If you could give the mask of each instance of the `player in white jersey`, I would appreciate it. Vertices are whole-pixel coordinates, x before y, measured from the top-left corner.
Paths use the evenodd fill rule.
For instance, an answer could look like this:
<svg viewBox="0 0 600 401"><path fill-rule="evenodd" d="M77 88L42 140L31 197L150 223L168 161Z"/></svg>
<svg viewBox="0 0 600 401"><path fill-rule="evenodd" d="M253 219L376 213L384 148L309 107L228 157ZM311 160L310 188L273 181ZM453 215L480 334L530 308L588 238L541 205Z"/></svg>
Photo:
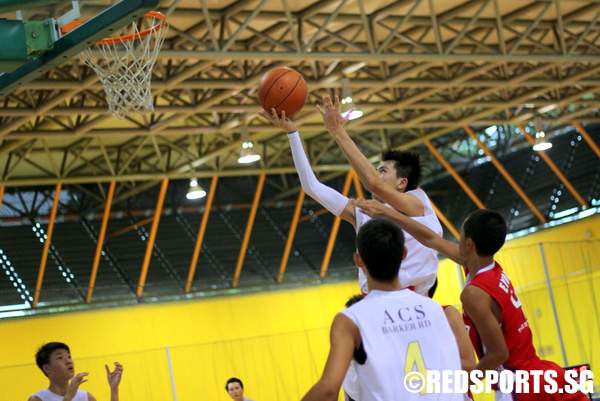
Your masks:
<svg viewBox="0 0 600 401"><path fill-rule="evenodd" d="M461 363L457 343L441 307L432 300L407 289L403 289L398 277L398 269L402 269L401 262L405 251L403 234L399 227L387 220L373 219L361 227L356 240L358 252L354 255L356 263L366 274L370 291L365 298L337 315L332 323L330 352L321 378L304 397L303 401L335 400L355 350L359 344L363 344L367 356L365 364L356 366L360 389L360 401L462 401L463 394L423 394L410 392L404 385L405 377L412 371L435 370L461 370Z"/></svg>
<svg viewBox="0 0 600 401"><path fill-rule="evenodd" d="M343 127L349 121L341 112L341 105L337 95L333 103L329 96L324 96L322 105L317 107L323 118L325 126L359 176L361 181L372 194L373 198L416 220L441 236L443 232L441 225L433 209L433 205L423 190L417 187L420 176L420 165L418 155L413 153L394 151L384 153L383 162L376 170L368 159L364 156ZM408 252L407 258L403 262L404 268L400 270L400 282L405 285L414 287L418 293L424 296L436 280L438 264L437 252L421 244L405 231L406 245ZM356 218L357 226L370 218L358 208ZM361 283L365 281L363 276Z"/></svg>
<svg viewBox="0 0 600 401"><path fill-rule="evenodd" d="M389 204L397 210L415 219L442 236L442 228L424 191L419 188L420 166L418 155L405 152L390 151L383 154L382 161L376 170L367 160L370 169L376 177L365 183L376 199L388 199L390 190L396 194ZM280 118L274 110L270 114L263 111L262 116L268 119L276 126L287 132L294 162L302 187L306 194L318 202L333 214L352 224L357 231L371 218L355 207L353 200L320 182L313 171L303 147L299 132L294 122L283 114ZM400 282L407 287L411 287L424 296L434 282L437 274L438 264L437 252L424 246L405 232L408 254L403 264L405 268L400 270ZM366 277L359 270L359 283L364 294L368 292ZM386 197L381 198L380 193Z"/></svg>
<svg viewBox="0 0 600 401"><path fill-rule="evenodd" d="M36 364L49 380L49 388L42 390L29 397L29 401L96 401L95 397L91 394L83 390L79 390L79 386L87 381L85 378L88 374L82 373L75 375L74 370L74 363L71 357L70 350L66 344L58 342L52 342L44 345L36 352ZM119 395L118 390L123 371L121 363L115 362L115 369L111 372L106 364L105 367L111 395L110 401L119 401Z"/></svg>

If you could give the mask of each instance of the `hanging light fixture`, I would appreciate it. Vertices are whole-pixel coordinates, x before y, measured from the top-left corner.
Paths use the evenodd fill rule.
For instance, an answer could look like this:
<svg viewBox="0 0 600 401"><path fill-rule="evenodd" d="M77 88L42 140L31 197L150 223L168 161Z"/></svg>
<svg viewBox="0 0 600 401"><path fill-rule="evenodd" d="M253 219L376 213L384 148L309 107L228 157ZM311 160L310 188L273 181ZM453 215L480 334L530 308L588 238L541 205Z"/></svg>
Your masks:
<svg viewBox="0 0 600 401"><path fill-rule="evenodd" d="M553 147L551 142L547 141L545 132L543 124L540 118L537 118L535 122L536 133L535 134L535 143L533 146L533 150L538 152L547 150Z"/></svg>
<svg viewBox="0 0 600 401"><path fill-rule="evenodd" d="M242 126L241 138L242 136L242 145L240 153L240 157L238 159L238 163L243 164L250 164L259 161L261 157L254 149L254 144L250 137L248 133L247 127L244 123Z"/></svg>
<svg viewBox="0 0 600 401"><path fill-rule="evenodd" d="M190 181L190 187L185 197L189 200L195 200L204 198L207 194L203 187L199 185L197 179L193 177Z"/></svg>
<svg viewBox="0 0 600 401"><path fill-rule="evenodd" d="M342 95L341 104L347 106L347 110L341 113L343 117L349 120L354 120L358 118L362 117L363 113L361 110L352 108L353 104L352 92L349 79L345 77L342 81Z"/></svg>

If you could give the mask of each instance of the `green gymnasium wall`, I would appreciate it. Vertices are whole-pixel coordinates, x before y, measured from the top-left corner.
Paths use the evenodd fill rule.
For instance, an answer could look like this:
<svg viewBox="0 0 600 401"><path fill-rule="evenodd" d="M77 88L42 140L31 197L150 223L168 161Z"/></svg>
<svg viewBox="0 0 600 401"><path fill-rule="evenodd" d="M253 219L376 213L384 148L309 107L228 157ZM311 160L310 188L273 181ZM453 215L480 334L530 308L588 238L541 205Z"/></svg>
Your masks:
<svg viewBox="0 0 600 401"><path fill-rule="evenodd" d="M0 339L4 346L0 358L0 401L19 401L48 384L33 362L33 353L45 341L63 341L71 346L77 371L90 371L90 380L83 386L101 400L109 400L103 365L117 360L125 364L121 401L171 401L175 391L178 401L228 401L223 385L228 376L239 376L244 380L248 396L258 401L298 400L319 377L328 351L328 329L332 318L342 307L348 297L359 291L355 281L292 290L174 303L155 304L0 321ZM600 366L600 353L595 348L600 342L599 300L594 294L600 287L600 215L544 231L509 242L498 258L514 282L534 331L536 345L543 356L563 364L563 353L544 272L539 244L542 242L568 364L591 362L593 368ZM438 301L445 304L457 304L461 285L461 276L456 266L445 259L440 265Z"/></svg>

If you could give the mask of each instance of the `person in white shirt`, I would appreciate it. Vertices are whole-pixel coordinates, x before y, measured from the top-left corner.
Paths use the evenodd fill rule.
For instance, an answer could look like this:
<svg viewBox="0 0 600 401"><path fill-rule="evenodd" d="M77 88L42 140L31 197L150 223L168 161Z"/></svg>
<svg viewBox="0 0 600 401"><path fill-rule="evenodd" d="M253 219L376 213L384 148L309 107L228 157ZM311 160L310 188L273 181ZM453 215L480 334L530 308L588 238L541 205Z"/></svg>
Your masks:
<svg viewBox="0 0 600 401"><path fill-rule="evenodd" d="M360 152L356 146L351 151L356 151L366 162L368 167L361 165L357 166L350 160L360 177L369 177L362 181L375 199L382 200L394 208L428 227L440 235L444 234L441 225L434 212L431 202L424 191L418 187L421 173L420 163L418 154L408 152L390 151L383 152L381 163L375 168ZM354 201L336 190L320 182L313 171L303 147L299 132L294 122L283 113L280 117L273 109L271 113L264 112L260 113L275 126L287 132L294 162L302 187L306 194L312 198L333 214L352 224L357 232L363 224L370 220L369 216L356 207ZM401 284L425 296L436 279L438 267L438 259L436 251L422 245L405 231L407 256L403 263L404 268L399 271ZM358 273L361 290L365 295L368 291L366 277L359 268ZM326 127L331 130L332 124L328 123L330 117L324 118ZM346 153L346 147L341 148Z"/></svg>
<svg viewBox="0 0 600 401"><path fill-rule="evenodd" d="M49 380L49 388L42 390L29 397L28 401L96 401L96 398L90 393L79 389L79 386L87 381L88 373L80 373L75 375L75 369L70 350L66 344L58 342L50 342L42 346L36 353L36 364ZM118 390L123 371L123 367L120 363L115 362L115 369L111 372L107 364L105 367L111 396L110 401L119 401L119 394Z"/></svg>
<svg viewBox="0 0 600 401"><path fill-rule="evenodd" d="M463 401L463 394L429 394L413 393L404 386L405 376L414 371L424 374L424 369L435 370L461 370L461 361L456 340L440 305L430 299L403 287L398 278L398 269L402 269L401 263L405 252L403 232L398 226L387 220L373 219L363 225L358 232L356 243L358 251L354 256L356 263L366 275L370 291L364 299L335 316L331 327L329 355L321 377L304 397L302 401L319 401L336 400L356 348L362 343L367 356L365 365L356 365L361 401Z"/></svg>

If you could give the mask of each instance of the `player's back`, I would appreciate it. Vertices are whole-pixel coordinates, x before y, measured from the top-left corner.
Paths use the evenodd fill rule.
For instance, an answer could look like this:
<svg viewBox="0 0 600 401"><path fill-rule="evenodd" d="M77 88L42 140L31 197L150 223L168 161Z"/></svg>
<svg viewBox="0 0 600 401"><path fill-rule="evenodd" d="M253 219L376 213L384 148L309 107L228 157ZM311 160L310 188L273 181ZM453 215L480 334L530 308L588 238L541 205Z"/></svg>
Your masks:
<svg viewBox="0 0 600 401"><path fill-rule="evenodd" d="M430 299L406 289L397 291L383 291L373 290L360 302L343 311L344 315L351 319L358 328L368 358L364 365L357 365L362 401L461 401L464 397L460 394L415 394L408 391L404 383L406 373L414 371L435 370L461 370L461 363L457 343L441 307Z"/></svg>

